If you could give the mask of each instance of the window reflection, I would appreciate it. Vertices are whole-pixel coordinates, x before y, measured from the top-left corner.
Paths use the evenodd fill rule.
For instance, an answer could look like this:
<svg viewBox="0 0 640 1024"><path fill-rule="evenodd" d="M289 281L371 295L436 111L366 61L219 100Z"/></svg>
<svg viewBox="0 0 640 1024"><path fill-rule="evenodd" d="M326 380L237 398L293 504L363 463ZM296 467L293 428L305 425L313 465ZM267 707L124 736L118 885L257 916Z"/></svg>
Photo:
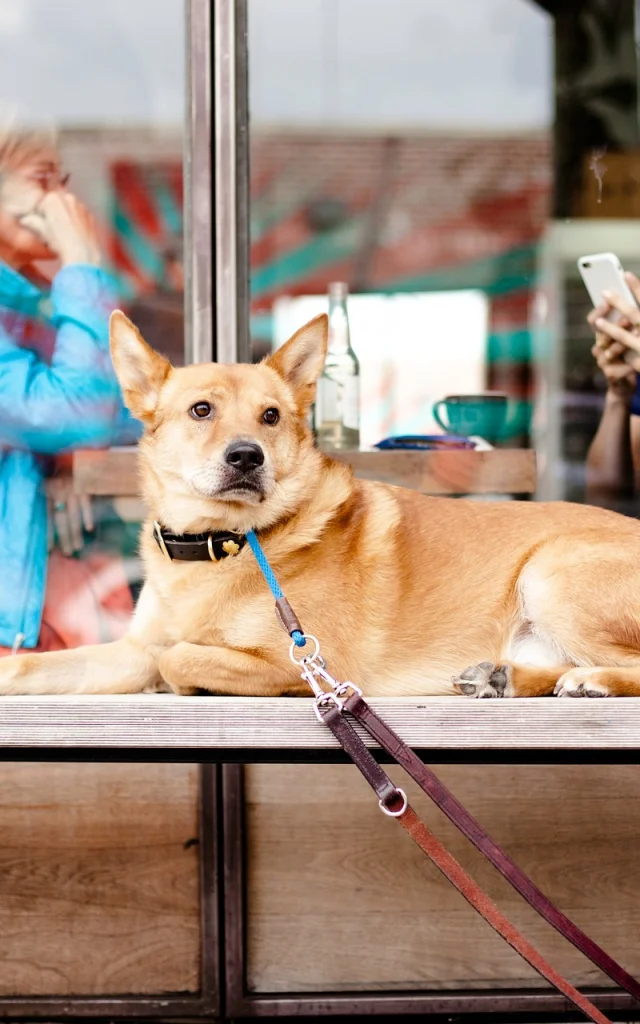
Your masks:
<svg viewBox="0 0 640 1024"><path fill-rule="evenodd" d="M586 253L614 252L627 270L638 272L640 255L634 221L640 212L636 6L633 2L565 4L550 0L460 0L447 6L433 0L401 0L393 5L361 0L249 0L249 64L251 111L251 329L255 358L283 340L285 328L326 307L329 283L342 280L349 286L352 342L361 366L361 439L368 446L388 433L435 433L433 404L444 396L498 391L509 395L509 420L500 446L535 446L539 456L538 497L597 500L636 515L636 501L627 484L595 492L586 475L593 438L607 410L611 390L592 353L594 334L585 320L592 306L575 264ZM627 465L640 393L626 409L623 431L609 437L607 457Z"/></svg>
<svg viewBox="0 0 640 1024"><path fill-rule="evenodd" d="M446 10L440 3L404 0L396 5L306 2L304 20L283 0L249 5L252 150L252 335L256 355L284 339L283 319L301 318L300 297L318 296L304 314L325 308L329 283L344 280L350 287L354 346L362 367L362 442L368 446L387 434L430 434L439 430L431 409L444 395L502 390L511 400L505 444L528 444L531 413L531 353L530 308L536 285L537 245L548 222L551 200L551 18L529 3L460 3ZM292 74L299 74L305 68L297 89L286 88ZM293 67L279 59L285 51L295 55ZM365 19L369 28L365 37L358 29Z"/></svg>
<svg viewBox="0 0 640 1024"><path fill-rule="evenodd" d="M108 349L108 319L113 308L124 308L156 346L177 363L184 361L182 148L184 96L184 2L176 0L160 5L144 0L132 4L118 0L101 7L74 0L18 0L0 9L0 506L0 556L3 568L0 590L0 653L25 649L50 650L113 639L125 632L139 586L137 539L141 510L136 502L79 497L73 492L72 463L74 450L135 444L141 430L123 406Z"/></svg>

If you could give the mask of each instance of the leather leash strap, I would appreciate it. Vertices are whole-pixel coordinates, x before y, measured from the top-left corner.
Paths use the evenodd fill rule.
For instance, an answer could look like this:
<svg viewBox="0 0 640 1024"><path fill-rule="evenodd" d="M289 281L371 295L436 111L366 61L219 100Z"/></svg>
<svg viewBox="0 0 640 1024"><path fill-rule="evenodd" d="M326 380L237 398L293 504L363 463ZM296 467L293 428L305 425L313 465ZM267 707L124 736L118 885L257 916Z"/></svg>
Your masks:
<svg viewBox="0 0 640 1024"><path fill-rule="evenodd" d="M551 984L595 1024L612 1024L593 1004L558 973L520 933L424 824L399 790L370 752L339 708L331 707L321 712L321 717L378 797L383 810L398 820L408 834L467 901L484 919L535 971Z"/></svg>
<svg viewBox="0 0 640 1024"><path fill-rule="evenodd" d="M557 908L498 844L492 839L478 822L445 786L437 776L371 708L357 693L346 700L344 707L413 779L459 830L493 865L522 896L531 907L608 976L640 1002L640 983Z"/></svg>

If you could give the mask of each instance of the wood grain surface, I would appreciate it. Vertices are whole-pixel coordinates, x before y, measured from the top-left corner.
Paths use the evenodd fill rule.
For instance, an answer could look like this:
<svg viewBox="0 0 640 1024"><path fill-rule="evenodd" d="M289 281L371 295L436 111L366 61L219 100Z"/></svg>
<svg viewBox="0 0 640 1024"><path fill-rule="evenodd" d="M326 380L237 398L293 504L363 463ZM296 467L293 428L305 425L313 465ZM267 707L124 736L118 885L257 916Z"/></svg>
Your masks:
<svg viewBox="0 0 640 1024"><path fill-rule="evenodd" d="M136 994L197 991L200 960L197 793L198 767L187 765L134 765L1 763L0 767L0 996Z"/></svg>
<svg viewBox="0 0 640 1024"><path fill-rule="evenodd" d="M244 750L248 762L264 751L297 752L309 751L311 756L340 749L337 739L315 719L311 698L205 697L182 697L150 694L106 697L91 696L7 697L0 700L0 755L10 759L12 748L32 748L36 758L38 749L83 747L92 749L207 750L209 757L223 761L225 750ZM472 700L461 697L436 697L428 698L374 698L369 703L413 748L438 750L637 751L640 746L640 698L604 700L543 698L493 701ZM361 728L356 726L368 746L376 745Z"/></svg>
<svg viewBox="0 0 640 1024"><path fill-rule="evenodd" d="M331 990L476 989L543 986L543 982L475 913L395 823L380 813L375 798L354 768L338 766L261 766L245 768L248 835L248 984L255 992ZM640 972L640 876L636 868L640 823L640 772L636 767L558 766L477 766L433 765L437 773L553 901L637 977ZM609 986L609 980L539 918L398 768L390 771L440 838L559 971L579 985Z"/></svg>

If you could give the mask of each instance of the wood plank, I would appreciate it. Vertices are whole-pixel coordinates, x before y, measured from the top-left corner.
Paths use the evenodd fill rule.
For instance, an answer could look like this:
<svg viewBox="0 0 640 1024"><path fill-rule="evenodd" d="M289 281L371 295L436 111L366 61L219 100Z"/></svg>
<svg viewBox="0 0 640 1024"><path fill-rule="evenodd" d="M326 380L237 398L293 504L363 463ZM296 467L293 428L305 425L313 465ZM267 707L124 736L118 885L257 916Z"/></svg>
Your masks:
<svg viewBox="0 0 640 1024"><path fill-rule="evenodd" d="M206 749L213 758L229 749L245 751L247 761L262 751L333 751L340 748L331 733L316 720L310 698L280 698L178 697L165 694L103 697L8 697L1 700L0 729L0 750L8 757L12 748L38 748L152 749L183 750ZM550 698L476 702L460 697L436 698L374 698L369 702L409 744L418 749L447 750L537 750L552 751L621 750L636 751L640 746L640 697L611 700L561 700ZM376 746L365 733L361 733L369 745Z"/></svg>
<svg viewBox="0 0 640 1024"><path fill-rule="evenodd" d="M0 764L0 996L145 994L198 991L200 961L198 835L198 769L194 765Z"/></svg>
<svg viewBox="0 0 640 1024"><path fill-rule="evenodd" d="M435 495L509 493L517 494L534 493L536 485L536 457L534 451L522 449L496 449L487 451L400 451L392 452L370 451L335 453L336 458L353 466L357 476L364 479L381 481ZM114 448L107 451L81 451L74 454L74 479L77 492L91 495L118 496L135 496L139 489L136 448Z"/></svg>
<svg viewBox="0 0 640 1024"><path fill-rule="evenodd" d="M374 797L355 769L349 767L260 765L246 767L248 984L254 992L448 989L539 988L545 984L491 931L394 822L380 814ZM435 764L433 769L552 900L633 974L640 975L640 875L635 868L640 824L640 773L632 766L468 766ZM581 986L609 987L612 983L539 918L399 769L389 771L433 830L500 907L560 972Z"/></svg>
<svg viewBox="0 0 640 1024"><path fill-rule="evenodd" d="M74 453L73 462L74 487L77 493L100 496L129 497L138 496L139 490L137 447L120 447L102 451L83 450Z"/></svg>
<svg viewBox="0 0 640 1024"><path fill-rule="evenodd" d="M334 453L333 458L353 466L357 477L405 487L432 495L474 494L533 493L536 487L536 458L534 450L516 449L495 449L487 451L364 451L352 453Z"/></svg>

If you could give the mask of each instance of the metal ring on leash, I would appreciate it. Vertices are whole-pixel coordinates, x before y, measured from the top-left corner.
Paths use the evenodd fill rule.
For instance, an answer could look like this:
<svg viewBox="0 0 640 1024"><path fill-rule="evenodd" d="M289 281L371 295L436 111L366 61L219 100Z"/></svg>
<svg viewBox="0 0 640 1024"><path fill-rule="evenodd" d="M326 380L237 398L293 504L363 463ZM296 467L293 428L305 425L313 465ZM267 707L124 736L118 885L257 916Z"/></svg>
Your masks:
<svg viewBox="0 0 640 1024"><path fill-rule="evenodd" d="M311 641L315 646L313 654L303 654L301 658L295 657L295 651L303 648L299 648L293 640L289 650L289 656L292 662L297 665L304 665L306 662L315 660L318 656L320 651L320 644L316 637L310 634L302 634L305 641Z"/></svg>
<svg viewBox="0 0 640 1024"><path fill-rule="evenodd" d="M408 800L404 791L398 787L395 791L394 796L400 795L403 802L402 807L398 810L391 810L384 804L382 800L379 800L379 807L385 814L391 817L399 817L404 814L408 806Z"/></svg>

